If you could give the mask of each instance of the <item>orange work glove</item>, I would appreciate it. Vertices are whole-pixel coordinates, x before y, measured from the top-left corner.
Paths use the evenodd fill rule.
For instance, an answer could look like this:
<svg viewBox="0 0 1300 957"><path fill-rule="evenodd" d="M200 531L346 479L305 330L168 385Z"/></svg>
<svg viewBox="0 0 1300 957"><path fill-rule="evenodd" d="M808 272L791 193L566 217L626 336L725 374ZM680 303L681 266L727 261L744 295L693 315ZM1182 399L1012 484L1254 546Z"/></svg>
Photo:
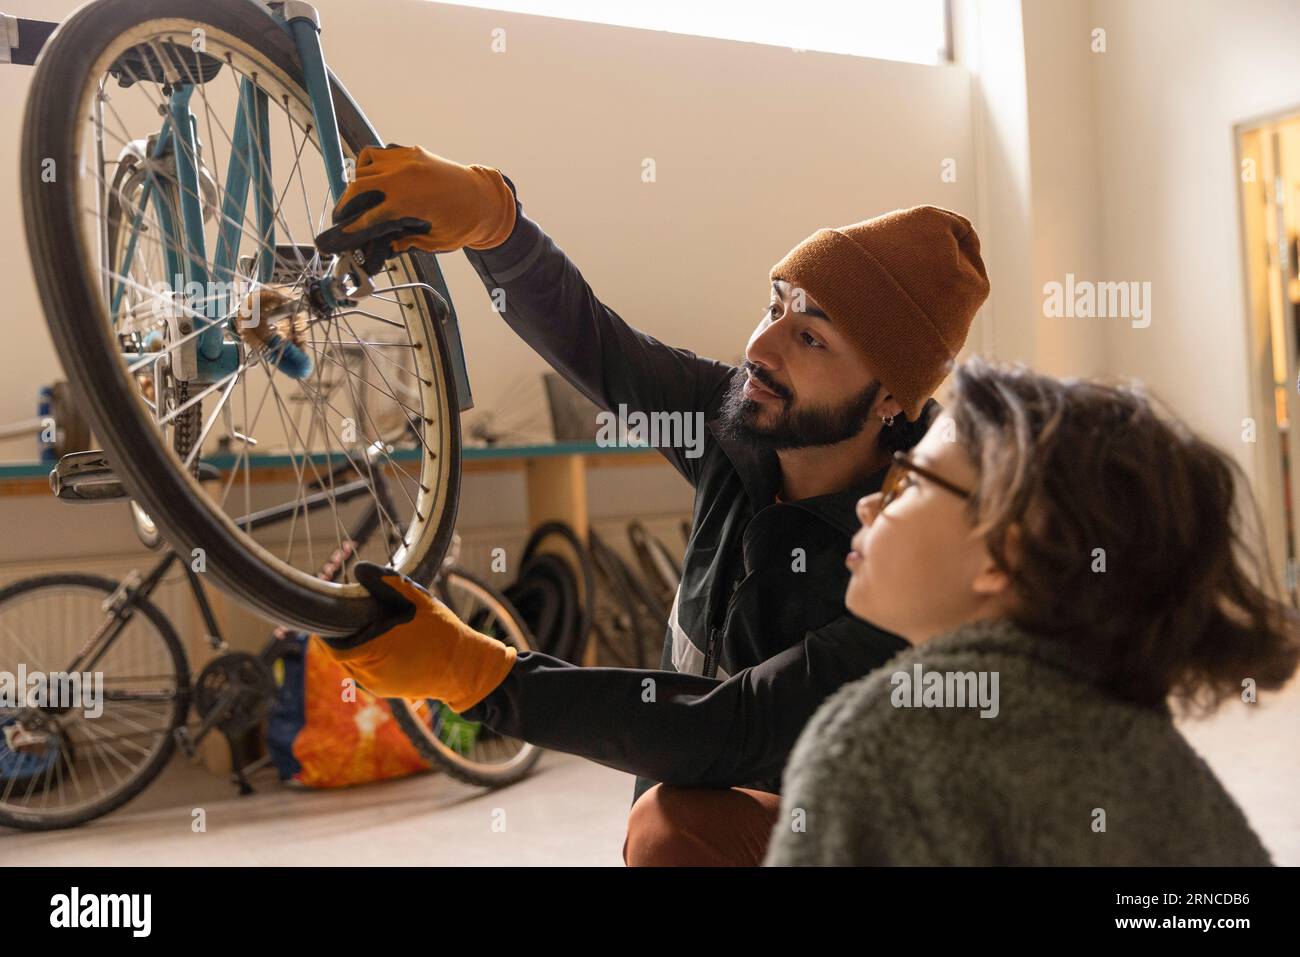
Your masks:
<svg viewBox="0 0 1300 957"><path fill-rule="evenodd" d="M317 248L328 255L389 244L395 254L414 247L427 252L449 252L465 247L484 250L505 242L515 225L515 197L498 169L476 165L465 166L415 146L408 147L391 144L385 148L364 146L357 159L355 180L348 185L333 212L333 226L316 237Z"/></svg>
<svg viewBox="0 0 1300 957"><path fill-rule="evenodd" d="M378 602L382 611L378 621L349 636L322 639L331 654L365 689L381 697L440 700L457 713L467 710L485 698L508 674L516 658L516 649L470 628L424 588L390 568L358 561L353 574Z"/></svg>

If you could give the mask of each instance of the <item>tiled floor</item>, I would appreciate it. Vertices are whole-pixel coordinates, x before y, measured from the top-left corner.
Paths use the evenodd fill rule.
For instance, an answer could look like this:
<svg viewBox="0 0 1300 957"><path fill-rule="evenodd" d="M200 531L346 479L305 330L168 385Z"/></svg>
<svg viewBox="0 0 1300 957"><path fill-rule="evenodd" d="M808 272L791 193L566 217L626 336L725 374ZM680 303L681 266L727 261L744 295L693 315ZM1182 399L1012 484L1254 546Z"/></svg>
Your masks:
<svg viewBox="0 0 1300 957"><path fill-rule="evenodd" d="M120 812L76 830L38 834L0 830L0 857L6 865L444 865L619 865L633 778L578 758L552 753L544 756L533 776L512 788L488 793L437 774L331 792L306 792L281 788L268 771L257 780L257 794L239 799L225 780L177 762L148 792ZM1231 702L1209 721L1183 724L1183 730L1239 801L1278 865L1300 864L1300 683L1254 707ZM206 833L191 831L192 811L198 806L206 810Z"/></svg>
<svg viewBox="0 0 1300 957"><path fill-rule="evenodd" d="M241 798L223 780L196 768L175 763L147 794L117 813L75 830L43 833L0 832L0 857L6 865L349 865L571 865L622 866L621 852L634 778L572 756L545 754L532 776L514 787L491 792L467 786L441 774L427 774L401 780L326 792L307 792L282 788L269 773L254 781L259 793ZM206 833L193 833L191 823L196 806L206 810Z"/></svg>
<svg viewBox="0 0 1300 957"><path fill-rule="evenodd" d="M1300 866L1300 677L1278 693L1262 693L1261 702L1252 706L1229 700L1211 719L1182 722L1179 729L1210 765L1245 812L1250 823L1279 866Z"/></svg>

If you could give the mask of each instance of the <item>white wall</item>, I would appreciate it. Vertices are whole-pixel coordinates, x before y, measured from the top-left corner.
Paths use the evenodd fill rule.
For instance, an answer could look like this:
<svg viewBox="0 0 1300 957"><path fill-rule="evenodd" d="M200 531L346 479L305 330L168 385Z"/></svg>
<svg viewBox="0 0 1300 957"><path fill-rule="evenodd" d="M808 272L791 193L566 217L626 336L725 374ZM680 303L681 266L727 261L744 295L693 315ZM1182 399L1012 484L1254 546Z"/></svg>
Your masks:
<svg viewBox="0 0 1300 957"><path fill-rule="evenodd" d="M1108 363L1117 373L1141 376L1201 430L1235 455L1253 477L1256 465L1252 447L1242 442L1241 421L1250 414L1247 325L1233 134L1233 125L1259 115L1300 105L1300 4L1287 0L1183 3L1175 0L1095 0L1092 17L1108 29L1109 51L1094 59L1099 143L1104 267L1108 275L1152 280L1155 308L1152 325L1143 331L1116 326L1109 330Z"/></svg>
<svg viewBox="0 0 1300 957"><path fill-rule="evenodd" d="M1176 0L957 0L957 39L964 66L926 67L405 0L371 0L363 17L351 0L321 0L327 56L387 138L419 143L462 161L501 166L516 181L528 212L574 257L603 299L628 319L667 341L728 359L738 354L762 304L769 265L809 232L916 202L939 202L973 217L983 236L994 291L971 346L1060 374L1104 372L1143 379L1198 428L1237 454L1252 476L1256 462L1240 440L1240 420L1250 413L1232 138L1234 122L1300 103L1300 5L1288 0L1183 3ZM544 429L539 360L497 320L468 264L458 255L443 258L463 322L479 410L514 408L505 418ZM36 386L59 375L28 270L24 237L17 228L0 233L6 276L6 349L0 360L0 422L32 416ZM1042 316L1042 284L1067 272L1091 278L1153 282L1153 322L1144 330L1117 321L1048 319ZM30 70L0 66L0 129L9 129L0 169L0 217L21 223L17 178L18 132ZM76 5L68 0L8 0L6 11L55 19ZM1093 27L1107 30L1106 53L1088 49ZM657 183L640 182L642 159L657 161ZM944 158L957 160L957 183L939 181ZM0 458L28 458L25 444L0 445ZM491 52L491 30L506 30L506 53Z"/></svg>
<svg viewBox="0 0 1300 957"><path fill-rule="evenodd" d="M1003 358L1026 360L1044 372L1140 379L1201 432L1235 456L1253 479L1257 476L1254 448L1241 440L1241 420L1253 414L1248 376L1248 338L1232 127L1243 120L1300 105L1300 58L1295 57L1295 38L1300 35L1300 5L1291 0L1141 0L958 0L959 16L984 27L973 35L976 105L991 115L992 134L977 124L978 154L995 186L979 197L980 217L990 222L991 261L1011 258L1016 265L995 275L989 351ZM1063 281L1067 271L1082 279L1152 283L1152 322L1144 329L1122 320L1047 318L1042 309L1044 281ZM1105 29L1106 52L1091 51L1092 30ZM1016 58L1024 57L1023 87L1015 83ZM1014 49L1018 27L1023 49Z"/></svg>
<svg viewBox="0 0 1300 957"><path fill-rule="evenodd" d="M953 5L954 56L971 74L972 135L976 158L969 176L975 181L981 249L990 281L990 295L968 342L968 352L1031 362L1034 357L1033 326L1024 320L1036 308L1031 272L1033 235L1027 78L1020 0L956 0Z"/></svg>
<svg viewBox="0 0 1300 957"><path fill-rule="evenodd" d="M955 0L954 19L957 58L971 70L978 185L977 202L993 288L980 337L972 346L987 355L1026 363L1048 374L1093 376L1106 370L1106 334L1099 325L1044 318L1042 288L1047 281L1063 281L1066 272L1097 281L1102 266L1094 84L1088 42L1091 21L1087 0Z"/></svg>
<svg viewBox="0 0 1300 957"><path fill-rule="evenodd" d="M767 300L770 266L816 228L848 224L899 207L928 202L952 208L980 223L975 207L969 76L959 65L930 67L405 0L355 0L319 0L327 59L388 141L420 144L459 161L499 166L515 181L526 209L576 261L603 300L629 321L668 342L728 360L738 357ZM0 261L8 264L3 322L8 347L0 353L0 423L33 416L37 386L60 376L30 273L18 189L19 136L31 68L0 65L0 218L14 227L0 232ZM503 424L547 429L539 376L545 366L494 314L481 283L462 255L442 257L461 319L477 406L467 420L501 407ZM136 547L123 515L103 513L94 543L84 537L87 513L52 501L0 497L0 526L14 530L0 542L0 569L15 575L34 554L56 562L60 553L107 562ZM664 516L689 509L690 491L674 471L663 469L596 469L592 489L593 520L612 521L633 512ZM523 521L522 487L517 477L471 474L465 479L461 527L492 535ZM58 20L80 4L73 0L4 0L5 12ZM30 459L33 444L0 442L0 460ZM954 184L939 179L943 160L953 158L962 174ZM505 28L506 53L491 52L492 30ZM657 182L641 182L642 160L657 163Z"/></svg>
<svg viewBox="0 0 1300 957"><path fill-rule="evenodd" d="M1300 105L1300 59L1295 56L1295 38L1300 35L1300 5L1291 0L1141 0L955 0L958 55L971 70L977 169L977 205L993 286L979 347L1000 358L1024 361L1047 373L1141 380L1198 430L1235 456L1253 481L1258 477L1255 447L1242 441L1242 419L1267 411L1252 408L1233 126L1245 120ZM1151 282L1152 324L1142 329L1125 320L1049 318L1043 312L1043 283L1064 280L1067 272L1082 280ZM1093 30L1105 30L1105 52L1092 51Z"/></svg>
<svg viewBox="0 0 1300 957"><path fill-rule="evenodd" d="M972 167L968 76L958 65L921 66L407 0L367 0L363 16L356 0L319 0L327 58L387 140L422 145L453 159L500 167L512 177L527 210L574 259L603 300L630 321L666 341L729 360L737 357L767 301L768 270L793 246L819 227L848 224L900 206L934 202L974 217L972 177L942 184L939 163L951 156L963 170ZM498 319L469 263L459 253L443 260L462 320L476 400L482 410L509 402L541 403L540 362ZM0 423L33 416L37 385L59 375L30 277L21 229L0 232L0 255L8 265L5 325L20 330L17 347L0 358ZM0 79L0 218L21 223L16 168L21 115L31 69L3 66ZM8 0L5 11L56 20L78 5L72 0ZM27 443L0 447L0 458L30 458ZM495 27L505 28L506 53L493 53L490 44ZM657 163L657 182L640 181L645 157Z"/></svg>

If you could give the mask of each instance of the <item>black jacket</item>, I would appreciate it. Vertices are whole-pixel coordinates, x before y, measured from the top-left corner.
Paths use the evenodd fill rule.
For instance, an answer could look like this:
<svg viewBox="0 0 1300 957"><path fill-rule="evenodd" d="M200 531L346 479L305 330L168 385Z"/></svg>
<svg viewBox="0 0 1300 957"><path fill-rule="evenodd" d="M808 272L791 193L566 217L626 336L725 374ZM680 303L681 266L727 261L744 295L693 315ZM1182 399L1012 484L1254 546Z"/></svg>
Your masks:
<svg viewBox="0 0 1300 957"><path fill-rule="evenodd" d="M846 682L864 676L907 645L903 640L850 616L843 605L848 572L843 563L856 527L855 502L879 488L883 472L858 487L795 502L777 503L781 475L775 453L732 440L717 428L718 407L730 381L742 370L665 344L631 327L599 300L569 257L523 211L516 198L516 225L505 243L486 251L464 250L489 292L503 291L505 321L556 370L603 409L702 415L707 427L702 454L692 459L684 448L661 448L662 453L696 489L692 529L659 669L582 668L536 652L523 653L500 686L464 715L497 731L551 749L573 753L638 775L634 799L657 781L685 786L746 786L779 794L781 773L796 738L819 704Z"/></svg>

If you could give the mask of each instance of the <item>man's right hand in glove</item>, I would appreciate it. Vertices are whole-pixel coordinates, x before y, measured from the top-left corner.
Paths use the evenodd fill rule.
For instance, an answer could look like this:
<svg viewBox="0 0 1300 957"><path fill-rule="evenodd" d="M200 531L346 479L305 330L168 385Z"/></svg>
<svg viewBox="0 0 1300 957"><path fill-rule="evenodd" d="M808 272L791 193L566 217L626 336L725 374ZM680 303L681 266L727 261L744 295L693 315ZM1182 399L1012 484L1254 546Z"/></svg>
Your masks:
<svg viewBox="0 0 1300 957"><path fill-rule="evenodd" d="M432 153L420 147L390 144L387 148L364 147L358 156L355 180L349 184L333 211L333 227L316 236L316 247L326 255L388 246L393 254L415 248L428 252L449 252L462 248L487 249L505 242L515 225L515 196L497 169L478 165L465 166Z"/></svg>
<svg viewBox="0 0 1300 957"><path fill-rule="evenodd" d="M380 615L374 623L349 636L322 639L329 653L365 689L381 697L441 700L457 713L470 709L496 688L511 670L517 654L516 649L463 623L427 590L392 569L361 560L354 568L355 579L376 599Z"/></svg>

